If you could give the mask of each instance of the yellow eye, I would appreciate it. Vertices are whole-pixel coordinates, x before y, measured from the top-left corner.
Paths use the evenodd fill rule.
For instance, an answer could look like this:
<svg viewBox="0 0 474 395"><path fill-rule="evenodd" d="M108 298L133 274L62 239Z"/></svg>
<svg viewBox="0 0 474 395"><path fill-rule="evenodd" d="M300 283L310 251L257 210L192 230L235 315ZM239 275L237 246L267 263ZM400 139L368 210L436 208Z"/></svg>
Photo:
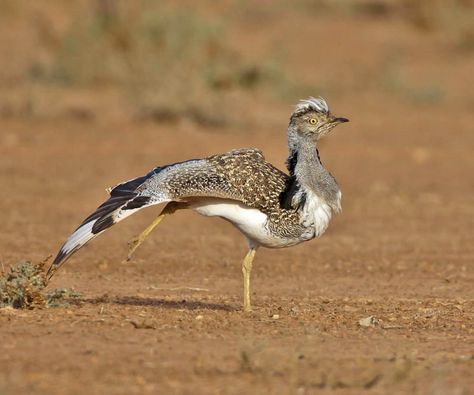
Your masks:
<svg viewBox="0 0 474 395"><path fill-rule="evenodd" d="M315 125L317 122L318 121L314 118L312 118L309 120L310 124Z"/></svg>

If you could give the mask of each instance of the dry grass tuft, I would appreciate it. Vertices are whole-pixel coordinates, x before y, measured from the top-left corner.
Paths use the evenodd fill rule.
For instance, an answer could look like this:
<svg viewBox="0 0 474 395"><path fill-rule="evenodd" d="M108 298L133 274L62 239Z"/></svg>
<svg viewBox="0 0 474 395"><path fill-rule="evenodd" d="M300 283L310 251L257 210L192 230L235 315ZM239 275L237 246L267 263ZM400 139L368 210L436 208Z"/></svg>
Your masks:
<svg viewBox="0 0 474 395"><path fill-rule="evenodd" d="M1 274L0 279L0 307L10 306L14 308L21 309L25 308L29 309L46 307L46 301L41 291L46 285L46 279L44 271L44 261L36 265L28 261L21 261L10 267L9 271Z"/></svg>
<svg viewBox="0 0 474 395"><path fill-rule="evenodd" d="M37 264L27 261L21 261L11 266L8 271L3 271L0 275L0 308L9 306L18 309L29 309L64 306L68 304L68 300L72 298L77 298L79 295L75 290L57 289L45 294L43 291L47 284L45 269L45 265L49 258Z"/></svg>

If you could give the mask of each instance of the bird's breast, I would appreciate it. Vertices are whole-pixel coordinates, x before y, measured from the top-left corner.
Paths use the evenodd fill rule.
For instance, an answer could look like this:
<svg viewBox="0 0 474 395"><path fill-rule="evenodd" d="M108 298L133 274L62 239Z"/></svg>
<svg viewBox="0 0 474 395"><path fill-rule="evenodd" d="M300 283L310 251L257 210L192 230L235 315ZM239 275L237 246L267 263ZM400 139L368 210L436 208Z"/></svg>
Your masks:
<svg viewBox="0 0 474 395"><path fill-rule="evenodd" d="M332 209L324 200L311 191L307 191L305 204L301 211L300 218L300 222L303 227L310 229L314 229L314 237L319 237L324 233L328 226L332 216Z"/></svg>

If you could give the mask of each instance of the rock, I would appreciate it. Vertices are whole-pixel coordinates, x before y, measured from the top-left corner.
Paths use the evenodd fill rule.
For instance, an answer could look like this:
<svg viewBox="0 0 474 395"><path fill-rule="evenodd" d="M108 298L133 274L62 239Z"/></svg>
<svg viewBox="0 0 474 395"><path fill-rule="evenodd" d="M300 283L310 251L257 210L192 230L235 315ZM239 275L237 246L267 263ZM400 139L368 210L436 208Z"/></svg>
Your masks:
<svg viewBox="0 0 474 395"><path fill-rule="evenodd" d="M359 320L358 322L359 326L364 327L374 327L378 325L379 321L374 316L370 316Z"/></svg>

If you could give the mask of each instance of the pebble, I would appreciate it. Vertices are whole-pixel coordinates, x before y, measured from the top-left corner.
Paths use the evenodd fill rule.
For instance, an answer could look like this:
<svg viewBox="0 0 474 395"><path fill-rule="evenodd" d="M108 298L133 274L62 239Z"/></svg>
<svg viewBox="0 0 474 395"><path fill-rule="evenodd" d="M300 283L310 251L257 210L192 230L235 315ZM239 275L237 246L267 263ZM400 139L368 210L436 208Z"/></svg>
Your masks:
<svg viewBox="0 0 474 395"><path fill-rule="evenodd" d="M361 327L374 327L378 324L378 320L374 316L370 316L359 320L358 322Z"/></svg>

